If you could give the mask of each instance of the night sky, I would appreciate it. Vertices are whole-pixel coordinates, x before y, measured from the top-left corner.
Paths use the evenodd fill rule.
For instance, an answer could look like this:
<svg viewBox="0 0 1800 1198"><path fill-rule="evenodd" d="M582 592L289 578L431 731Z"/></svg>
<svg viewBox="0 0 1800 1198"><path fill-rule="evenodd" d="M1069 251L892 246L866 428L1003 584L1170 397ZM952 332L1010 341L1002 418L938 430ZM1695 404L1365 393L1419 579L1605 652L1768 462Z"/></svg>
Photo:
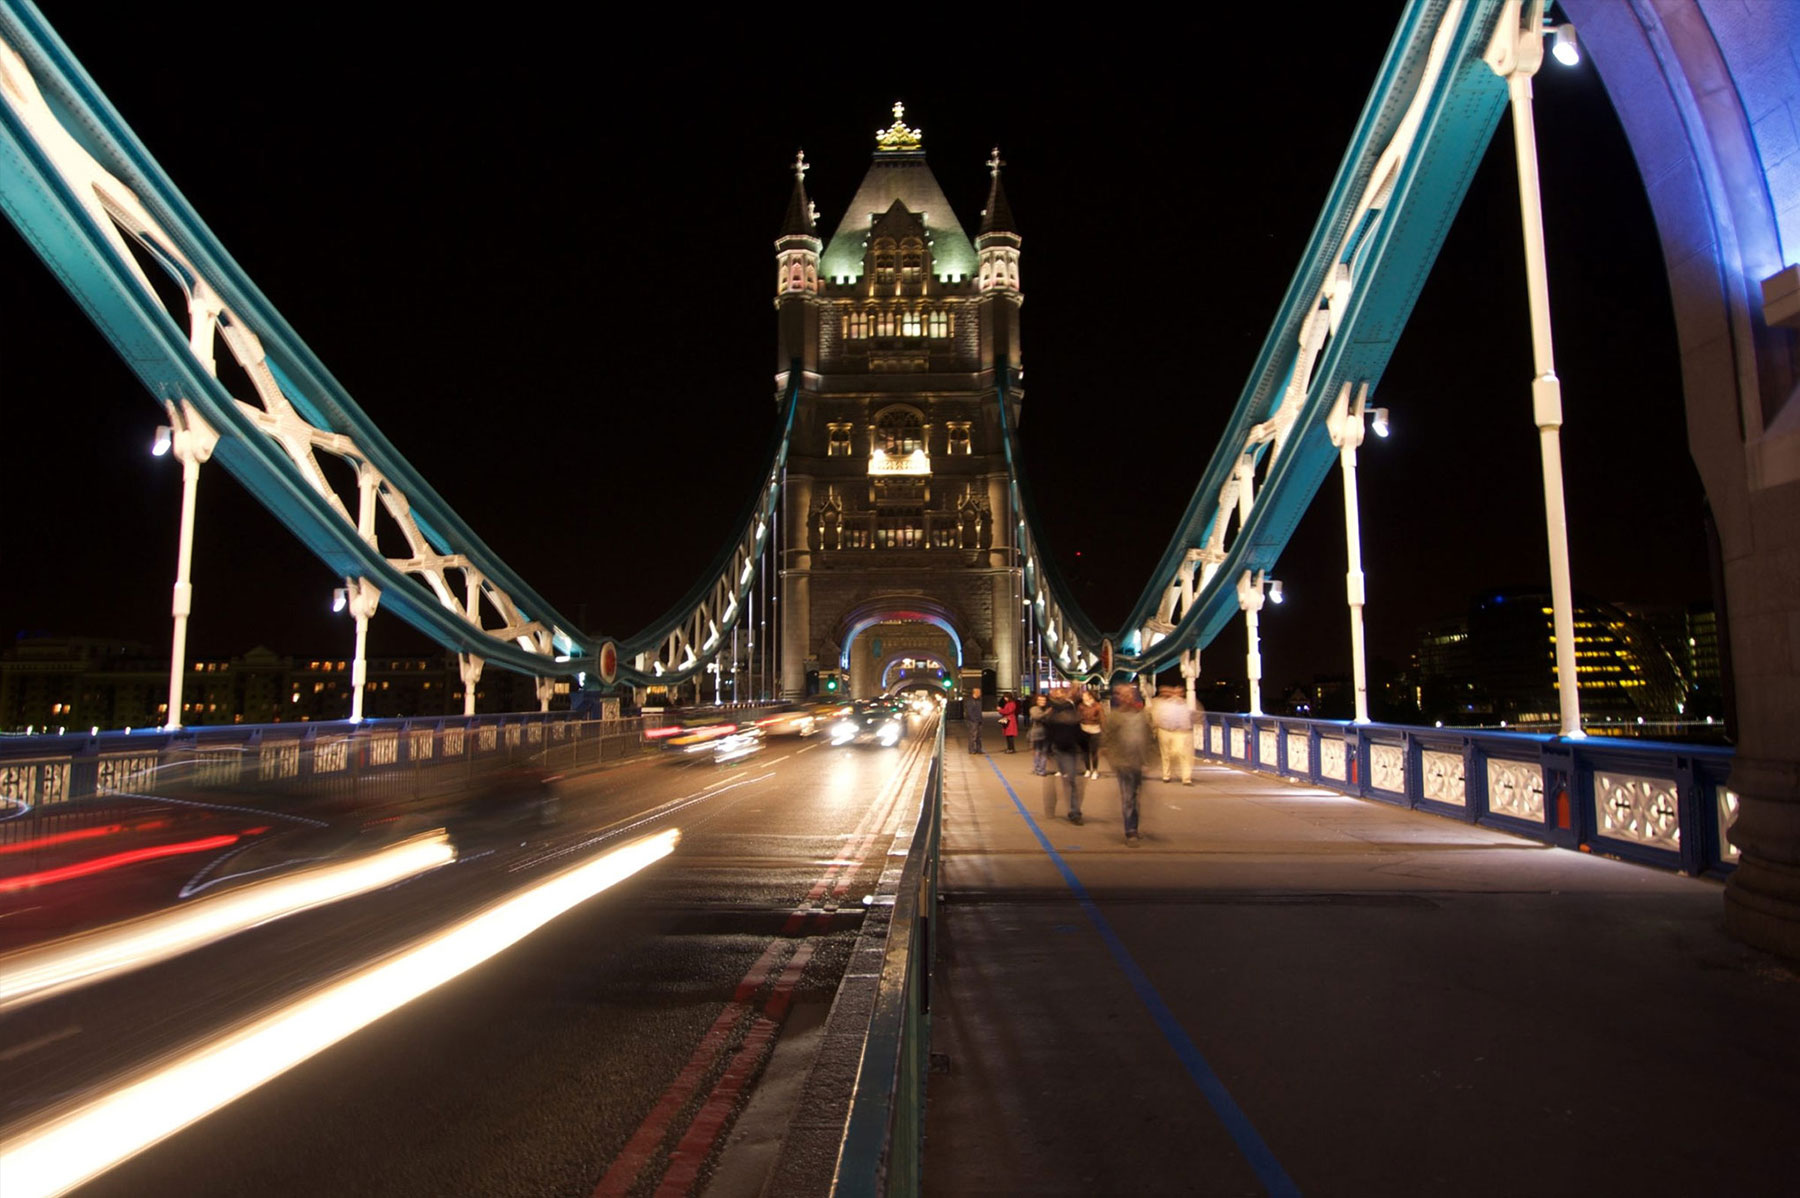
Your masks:
<svg viewBox="0 0 1800 1198"><path fill-rule="evenodd" d="M674 602L729 535L758 475L774 411L773 243L803 146L824 235L835 227L899 98L965 228L976 228L995 143L1024 242L1025 462L1051 541L1099 625L1122 621L1188 499L1275 315L1392 32L1363 5L1327 5L1285 29L1179 25L1132 31L809 28L805 21L661 24L526 14L509 27L369 19L358 6L317 4L278 29L70 6L58 30L222 242L393 442L499 553L560 610L613 637L637 632ZM1542 584L1547 573L1510 123L1503 122L1376 397L1393 411L1394 437L1366 443L1360 458L1371 655L1403 664L1420 622L1461 612L1478 588ZM1707 599L1699 482L1688 455L1666 279L1636 168L1594 70L1545 66L1537 90L1575 587L1602 599L1670 604ZM0 632L114 636L166 644L181 469L147 450L162 413L15 234L0 231L0 374L8 503ZM202 476L190 644L197 655L235 655L258 643L299 656L349 653L351 623L327 610L335 580L220 468ZM1291 599L1263 619L1266 679L1273 686L1348 669L1341 500L1334 470L1277 568ZM423 639L391 616L372 625L372 652L425 652ZM1235 624L1204 656L1207 674L1242 675L1242 635Z"/></svg>

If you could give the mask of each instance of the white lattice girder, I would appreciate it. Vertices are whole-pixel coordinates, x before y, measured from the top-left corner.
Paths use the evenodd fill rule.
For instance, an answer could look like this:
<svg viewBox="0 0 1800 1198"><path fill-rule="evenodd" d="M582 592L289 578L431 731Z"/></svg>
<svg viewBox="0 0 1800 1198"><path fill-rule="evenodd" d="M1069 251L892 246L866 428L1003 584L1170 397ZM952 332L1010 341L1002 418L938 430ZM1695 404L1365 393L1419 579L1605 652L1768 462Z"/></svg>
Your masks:
<svg viewBox="0 0 1800 1198"><path fill-rule="evenodd" d="M215 343L220 341L250 382L254 396L230 396L246 419L242 428L256 430L289 460L298 476L353 535L378 548L375 529L363 527L327 479L318 455L332 456L350 465L359 485L375 488L384 511L411 551L407 557L386 559L396 571L419 580L475 631L495 642L516 645L549 660L557 636L574 645L575 635L524 616L513 597L458 554L436 553L411 514L411 505L399 487L382 473L352 434L314 424L303 415L270 366L260 337L220 295L202 267L186 254L132 188L106 168L62 125L18 51L0 40L0 96L113 250L119 267L136 281L150 304L167 311L131 249L131 242L163 267L187 299L187 313L167 313L178 325L185 319L192 363L218 382ZM464 572L466 601L459 602L447 576L450 571ZM494 628L482 617L482 597L500 621ZM224 428L222 436L243 435L239 429Z"/></svg>

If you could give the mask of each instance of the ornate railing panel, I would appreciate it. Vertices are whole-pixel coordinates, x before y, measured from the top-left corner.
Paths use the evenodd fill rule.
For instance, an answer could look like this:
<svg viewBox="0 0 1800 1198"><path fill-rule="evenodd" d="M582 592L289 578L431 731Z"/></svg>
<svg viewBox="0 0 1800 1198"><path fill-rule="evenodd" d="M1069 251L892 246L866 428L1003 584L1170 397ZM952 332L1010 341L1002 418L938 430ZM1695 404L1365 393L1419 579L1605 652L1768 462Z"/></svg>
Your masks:
<svg viewBox="0 0 1800 1198"><path fill-rule="evenodd" d="M1374 789L1394 794L1405 794L1407 781L1406 752L1404 746L1388 744L1371 744L1368 749L1368 757L1370 764L1370 784Z"/></svg>
<svg viewBox="0 0 1800 1198"><path fill-rule="evenodd" d="M1324 778L1342 783L1347 780L1345 743L1341 738L1323 734L1319 739L1320 753L1319 775Z"/></svg>
<svg viewBox="0 0 1800 1198"><path fill-rule="evenodd" d="M1459 807L1467 806L1467 798L1462 755L1434 750L1422 750L1420 763L1422 796L1429 800Z"/></svg>
<svg viewBox="0 0 1800 1198"><path fill-rule="evenodd" d="M1594 777L1594 799L1601 833L1650 847L1679 851L1681 832L1678 810L1679 803L1672 780L1597 772Z"/></svg>
<svg viewBox="0 0 1800 1198"><path fill-rule="evenodd" d="M1536 824L1545 823L1543 772L1539 764L1489 757L1486 763L1488 808L1492 812Z"/></svg>

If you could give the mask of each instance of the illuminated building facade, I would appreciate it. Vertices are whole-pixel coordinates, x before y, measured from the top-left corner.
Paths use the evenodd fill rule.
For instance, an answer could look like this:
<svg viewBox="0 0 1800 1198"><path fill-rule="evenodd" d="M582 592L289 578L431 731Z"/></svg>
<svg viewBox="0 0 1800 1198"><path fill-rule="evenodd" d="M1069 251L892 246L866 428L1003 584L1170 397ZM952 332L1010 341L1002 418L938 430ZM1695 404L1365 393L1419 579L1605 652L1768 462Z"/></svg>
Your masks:
<svg viewBox="0 0 1800 1198"><path fill-rule="evenodd" d="M897 103L892 126L878 135L872 163L834 234L824 240L805 189L803 157L796 161L792 196L777 246L778 397L798 368L800 397L787 469L780 562L783 693L797 697L831 676L851 696L868 697L927 677L984 679L986 692L1019 685L1022 593L1000 420L999 390L1019 373L1020 241L1001 183L998 152L990 159L988 203L973 241L960 224L925 159L920 131L906 126ZM1015 384L1009 393L1015 422L1022 396Z"/></svg>
<svg viewBox="0 0 1800 1198"><path fill-rule="evenodd" d="M1466 618L1437 622L1422 631L1417 660L1421 712L1425 718L1453 723L1505 722L1524 727L1558 726L1560 708L1551 599L1547 590L1486 590L1473 599ZM1577 665L1584 722L1590 730L1689 719L1693 688L1683 669L1679 642L1663 634L1645 613L1577 595L1574 614Z"/></svg>

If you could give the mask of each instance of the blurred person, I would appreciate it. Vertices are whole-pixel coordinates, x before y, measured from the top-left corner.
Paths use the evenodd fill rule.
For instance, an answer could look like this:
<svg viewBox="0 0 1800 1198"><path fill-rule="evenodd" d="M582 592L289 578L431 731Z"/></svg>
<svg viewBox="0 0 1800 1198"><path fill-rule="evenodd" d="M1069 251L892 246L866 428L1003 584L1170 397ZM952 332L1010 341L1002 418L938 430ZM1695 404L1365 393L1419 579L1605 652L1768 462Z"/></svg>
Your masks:
<svg viewBox="0 0 1800 1198"><path fill-rule="evenodd" d="M1085 735L1080 728L1080 717L1066 690L1051 691L1048 713L1044 720L1048 749L1058 768L1058 777L1065 779L1069 809L1068 816L1070 822L1079 825L1083 822L1081 813L1082 789L1080 762L1085 751ZM1047 777L1044 790L1045 815L1055 819L1057 802L1056 783Z"/></svg>
<svg viewBox="0 0 1800 1198"><path fill-rule="evenodd" d="M1018 733L1019 717L1019 705L1011 692L1003 692L997 710L1001 725L1001 732L1005 741L1005 753L1012 755L1015 751L1015 741Z"/></svg>
<svg viewBox="0 0 1800 1198"><path fill-rule="evenodd" d="M1043 722L1049 714L1050 708L1047 695L1040 691L1035 696L1028 715L1027 728L1027 739L1033 753L1033 775L1042 776L1047 774L1048 758L1047 731Z"/></svg>
<svg viewBox="0 0 1800 1198"><path fill-rule="evenodd" d="M1113 688L1113 708L1104 722L1102 737L1104 750L1118 784L1125 837L1127 845L1135 848L1141 843L1138 831L1139 815L1139 794L1144 771L1152 756L1153 730L1136 685L1122 684Z"/></svg>
<svg viewBox="0 0 1800 1198"><path fill-rule="evenodd" d="M1169 782L1177 765L1183 786L1191 786L1194 761L1194 733L1195 713L1179 686L1165 685L1159 687L1150 715L1155 728L1161 760L1162 781Z"/></svg>
<svg viewBox="0 0 1800 1198"><path fill-rule="evenodd" d="M984 752L981 739L983 716L980 687L971 687L965 698L963 708L963 717L969 727L969 753L980 754Z"/></svg>
<svg viewBox="0 0 1800 1198"><path fill-rule="evenodd" d="M1105 708L1090 689L1082 687L1078 704L1079 726L1085 738L1084 752L1085 776L1094 779L1099 777L1098 765L1105 714Z"/></svg>

